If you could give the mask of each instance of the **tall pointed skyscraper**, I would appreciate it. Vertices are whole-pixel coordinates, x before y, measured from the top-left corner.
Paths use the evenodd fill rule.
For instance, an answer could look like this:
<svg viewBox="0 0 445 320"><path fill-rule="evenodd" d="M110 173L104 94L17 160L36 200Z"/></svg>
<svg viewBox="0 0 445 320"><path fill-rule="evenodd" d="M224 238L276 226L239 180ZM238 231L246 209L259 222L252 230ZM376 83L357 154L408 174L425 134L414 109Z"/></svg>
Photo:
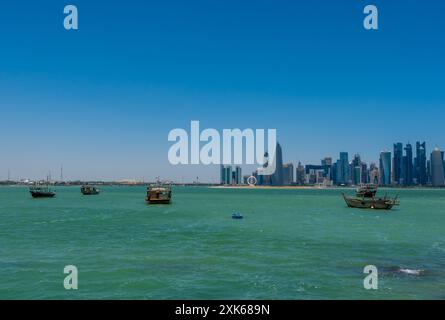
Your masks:
<svg viewBox="0 0 445 320"><path fill-rule="evenodd" d="M413 183L413 155L412 144L408 143L405 148L404 147L406 156L404 158L404 184L407 185L412 185Z"/></svg>
<svg viewBox="0 0 445 320"><path fill-rule="evenodd" d="M340 152L340 157L339 162L337 166L338 176L338 183L341 184L348 184L349 180L349 168L348 153L346 152Z"/></svg>
<svg viewBox="0 0 445 320"><path fill-rule="evenodd" d="M283 184L283 168L282 151L281 147L279 143L278 142L276 146L275 159L274 158L276 167L275 172L271 177L271 185L276 186L282 186Z"/></svg>
<svg viewBox="0 0 445 320"><path fill-rule="evenodd" d="M395 184L399 184L403 183L403 173L402 169L403 165L403 144L401 143L398 143L394 144L393 167L393 183Z"/></svg>
<svg viewBox="0 0 445 320"><path fill-rule="evenodd" d="M380 184L386 186L390 185L391 183L391 152L387 151L382 151L380 154Z"/></svg>
<svg viewBox="0 0 445 320"><path fill-rule="evenodd" d="M415 175L417 179L417 184L424 185L427 183L427 169L426 148L426 144L424 141L423 143L417 142L416 145L416 160Z"/></svg>

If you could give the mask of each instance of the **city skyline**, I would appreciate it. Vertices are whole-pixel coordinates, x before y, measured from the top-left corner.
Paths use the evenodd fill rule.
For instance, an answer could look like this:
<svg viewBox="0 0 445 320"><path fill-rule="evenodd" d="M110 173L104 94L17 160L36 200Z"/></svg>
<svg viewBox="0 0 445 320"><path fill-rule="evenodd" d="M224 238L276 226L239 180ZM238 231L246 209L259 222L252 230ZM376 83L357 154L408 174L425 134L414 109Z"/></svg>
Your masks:
<svg viewBox="0 0 445 320"><path fill-rule="evenodd" d="M445 152L436 147L432 149L428 159L427 154L427 147L426 142L417 141L415 145L415 154L413 154L413 145L409 143L405 144L398 142L393 144L393 151L380 151L379 163L363 161L358 152L349 159L349 153L344 151L339 152L338 160L333 161L333 157L328 156L320 160L320 164L312 163L302 164L300 160L294 170L294 163L283 163L283 154L281 145L277 141L274 160L270 159L267 150L264 155L266 160L263 167L267 167L271 161L275 162L276 170L272 175L261 175L258 169L247 175L242 175L240 166L221 165L220 178L220 185L239 185L254 184L265 186L308 185L341 186L369 184L374 184L384 186L422 186L445 187ZM255 183L248 180L255 176Z"/></svg>
<svg viewBox="0 0 445 320"><path fill-rule="evenodd" d="M382 173L381 167L389 168L389 172L386 179L386 185L390 184L394 181L400 181L400 177L394 171L397 167L396 158L400 161L404 158L403 149L406 153L407 146L411 146L411 162L415 168L415 160L421 156L426 168L432 154L436 150L440 151L443 157L444 151L436 146L426 149L427 142L421 142L417 141L416 144L398 142L393 144L393 151L389 148L384 148L379 153L376 160L369 160L362 158L360 152L338 151L338 161L333 161L336 155L328 155L320 156L318 160L314 161L302 161L303 158L293 161L282 152L281 143L277 143L278 147L279 163L278 168L284 171L286 166L291 165L294 179L296 176L296 170L299 162L305 167L328 165L325 161L331 161L329 166L342 164L343 170L340 176L347 176L348 166L353 162L355 157L359 157L359 163L364 163L368 165L375 165L379 170L379 178ZM201 176L192 174L191 179L184 179L184 176L179 179L168 177L142 175L136 176L124 176L118 179L112 179L104 177L99 178L77 177L71 178L68 176L65 180L64 166L62 163L57 170L48 170L41 176L32 177L28 176L24 176L19 173L14 173L11 169L7 169L2 177L0 173L0 181L22 181L26 180L37 181L47 180L56 181L98 181L113 182L125 181L144 182L155 181L160 178L178 183L192 183L196 182L211 183L218 184L221 180L221 172L214 174L215 168L221 168L222 165L211 164L209 165L179 165L175 167L182 167L185 171L194 167L205 167L213 172L211 180ZM239 168L244 172L254 171L259 166L242 164L240 165L231 164L223 167ZM280 178L281 174L276 172L273 176L280 181L275 185L282 185L282 181L285 177ZM426 171L419 174L423 175L422 185L426 185ZM398 155L394 157L396 149L400 153L400 144L402 147L402 158ZM345 178L340 177L336 179L341 183L348 184ZM237 174L237 179L242 182L244 174ZM381 162L383 153L387 156L386 161ZM229 181L234 178L235 170L230 176ZM412 148L414 144L414 157Z"/></svg>
<svg viewBox="0 0 445 320"><path fill-rule="evenodd" d="M187 128L191 120L199 120L203 127L220 130L234 128L277 129L277 137L285 149L283 162L314 163L327 155L336 155L341 150L348 150L350 154L360 153L362 159L377 162L381 149L393 150L388 141L428 141L429 145L445 148L443 125L445 94L443 83L445 47L443 1L406 1L402 4L379 0L373 2L379 9L379 30L368 31L363 28L363 1L339 1L322 3L286 1L256 1L254 5L232 0L222 2L169 0L162 2L129 0L126 6L106 1L75 1L79 11L79 31L66 31L63 26L63 4L48 0L30 3L6 2L0 13L0 34L4 50L0 50L0 133L1 137L0 180L6 179L8 170L13 178L44 179L50 170L56 178L63 163L65 180L89 179L93 180L152 179L158 176L179 181L219 181L218 167L169 165L167 157L169 147L168 134L173 128ZM416 22L413 27L407 27L411 20Z"/></svg>

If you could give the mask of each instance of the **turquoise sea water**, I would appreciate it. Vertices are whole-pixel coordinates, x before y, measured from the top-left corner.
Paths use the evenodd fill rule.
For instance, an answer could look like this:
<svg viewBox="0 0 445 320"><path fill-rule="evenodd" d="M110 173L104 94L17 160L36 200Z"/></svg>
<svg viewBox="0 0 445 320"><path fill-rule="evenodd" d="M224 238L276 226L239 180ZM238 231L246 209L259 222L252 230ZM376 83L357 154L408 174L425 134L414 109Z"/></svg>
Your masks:
<svg viewBox="0 0 445 320"><path fill-rule="evenodd" d="M389 212L346 208L339 190L248 190L175 187L172 205L146 205L144 201L145 191L143 187L102 187L102 193L97 196L81 196L79 187L58 187L55 199L32 199L25 187L0 187L0 299L330 299L445 299L445 190L379 190L391 194L400 193L401 206ZM363 267L372 264L379 268L379 290L371 291L363 289ZM79 272L79 289L67 291L63 286L65 265L75 265ZM399 268L426 270L420 277L398 272ZM246 219L232 220L231 213L239 210Z"/></svg>

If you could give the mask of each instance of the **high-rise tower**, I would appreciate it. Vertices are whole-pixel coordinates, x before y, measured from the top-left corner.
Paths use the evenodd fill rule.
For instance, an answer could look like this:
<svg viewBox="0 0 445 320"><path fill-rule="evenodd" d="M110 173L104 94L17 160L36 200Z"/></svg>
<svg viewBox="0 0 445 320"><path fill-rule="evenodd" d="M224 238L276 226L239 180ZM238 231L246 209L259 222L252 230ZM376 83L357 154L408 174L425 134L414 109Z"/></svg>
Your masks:
<svg viewBox="0 0 445 320"><path fill-rule="evenodd" d="M275 173L271 175L271 185L276 186L282 186L283 184L283 166L282 153L282 149L279 143L277 143L276 148L275 157L274 162L275 160Z"/></svg>
<svg viewBox="0 0 445 320"><path fill-rule="evenodd" d="M379 167L380 173L380 184L386 186L390 185L391 183L391 152L387 151L382 151L380 154L380 169Z"/></svg>
<svg viewBox="0 0 445 320"><path fill-rule="evenodd" d="M444 172L443 157L443 153L437 148L435 148L433 152L431 154L431 182L434 187L440 187L445 185Z"/></svg>
<svg viewBox="0 0 445 320"><path fill-rule="evenodd" d="M416 161L415 174L417 181L417 183L421 185L425 185L427 182L427 169L426 148L426 144L424 141L423 143L417 142L416 145Z"/></svg>
<svg viewBox="0 0 445 320"><path fill-rule="evenodd" d="M403 144L401 143L395 143L394 146L393 167L393 183L396 184L402 184L403 182L403 173L402 169L403 165Z"/></svg>
<svg viewBox="0 0 445 320"><path fill-rule="evenodd" d="M409 142L404 149L405 149L404 166L404 184L407 185L412 185L413 183L413 153L412 146Z"/></svg>

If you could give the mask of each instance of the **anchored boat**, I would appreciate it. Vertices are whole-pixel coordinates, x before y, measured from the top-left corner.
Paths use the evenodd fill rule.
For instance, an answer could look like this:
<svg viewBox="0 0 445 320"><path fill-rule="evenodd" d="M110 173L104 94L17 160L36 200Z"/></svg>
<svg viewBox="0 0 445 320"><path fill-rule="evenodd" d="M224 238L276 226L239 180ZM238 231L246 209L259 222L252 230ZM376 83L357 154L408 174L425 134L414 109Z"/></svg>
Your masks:
<svg viewBox="0 0 445 320"><path fill-rule="evenodd" d="M360 186L356 191L356 197L350 197L342 193L343 197L348 207L364 209L378 209L389 210L393 208L394 206L399 205L398 196L394 198L388 198L386 194L384 198L379 198L375 197L377 190L377 186L373 185L368 185L364 186Z"/></svg>
<svg viewBox="0 0 445 320"><path fill-rule="evenodd" d="M81 188L81 193L84 195L96 195L100 193L100 190L97 188L93 186L85 185L84 184Z"/></svg>
<svg viewBox="0 0 445 320"><path fill-rule="evenodd" d="M50 189L48 185L44 186L36 186L30 187L29 191L30 191L32 197L35 198L51 198L55 196L56 194L55 192Z"/></svg>
<svg viewBox="0 0 445 320"><path fill-rule="evenodd" d="M158 184L160 183L156 184L153 184L147 187L147 192L146 201L150 204L169 204L171 200L172 194L171 186L169 185Z"/></svg>

